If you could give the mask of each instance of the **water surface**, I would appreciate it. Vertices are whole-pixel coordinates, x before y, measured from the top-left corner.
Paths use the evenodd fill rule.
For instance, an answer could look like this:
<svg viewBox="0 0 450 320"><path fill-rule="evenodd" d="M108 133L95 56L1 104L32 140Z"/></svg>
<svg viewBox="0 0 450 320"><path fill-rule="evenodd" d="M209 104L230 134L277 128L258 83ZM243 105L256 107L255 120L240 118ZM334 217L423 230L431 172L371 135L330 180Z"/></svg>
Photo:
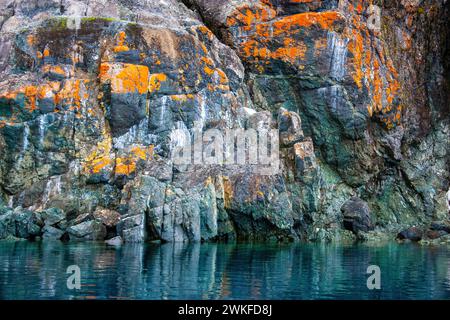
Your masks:
<svg viewBox="0 0 450 320"><path fill-rule="evenodd" d="M18 242L0 242L0 299L306 299L450 299L450 250L445 247L430 248L413 245L390 244L376 247L361 245L350 246L307 244L272 245L230 244L203 244L125 245L119 248L110 247L100 243ZM368 291L366 270L369 265L378 265L381 269L381 290ZM71 265L79 265L81 272L81 290L71 290L67 288L67 268Z"/></svg>

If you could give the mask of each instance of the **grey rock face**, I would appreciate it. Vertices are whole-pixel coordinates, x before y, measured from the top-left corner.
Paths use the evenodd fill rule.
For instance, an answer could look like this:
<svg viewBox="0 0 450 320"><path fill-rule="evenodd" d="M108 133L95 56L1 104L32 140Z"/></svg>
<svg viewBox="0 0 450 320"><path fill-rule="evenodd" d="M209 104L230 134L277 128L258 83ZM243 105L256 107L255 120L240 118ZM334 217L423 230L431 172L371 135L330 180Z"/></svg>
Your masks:
<svg viewBox="0 0 450 320"><path fill-rule="evenodd" d="M104 240L119 236L125 242L161 241L176 242L230 240L288 241L295 240L327 241L351 239L369 239L374 233L387 235L417 225L426 228L434 221L448 222L447 194L450 178L450 129L448 105L448 54L442 45L448 37L446 1L424 0L419 6L411 1L384 1L381 32L367 29L366 2L358 0L301 2L270 0L174 0L136 1L17 0L0 2L0 239L9 237L57 239L69 235L71 240ZM265 131L279 129L279 170L267 176L248 164L207 164L202 161L180 164L173 160L177 150L211 128L223 132L230 129ZM423 236L440 239L445 230L432 227Z"/></svg>

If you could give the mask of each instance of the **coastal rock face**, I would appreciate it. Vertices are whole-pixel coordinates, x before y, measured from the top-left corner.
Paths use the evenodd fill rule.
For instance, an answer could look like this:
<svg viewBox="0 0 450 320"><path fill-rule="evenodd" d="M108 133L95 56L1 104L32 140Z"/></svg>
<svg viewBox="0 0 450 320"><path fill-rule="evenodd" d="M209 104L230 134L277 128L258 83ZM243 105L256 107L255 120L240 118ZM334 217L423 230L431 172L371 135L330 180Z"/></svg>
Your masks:
<svg viewBox="0 0 450 320"><path fill-rule="evenodd" d="M439 238L444 233L432 226L448 224L447 192L450 180L450 127L448 23L450 2L439 0L386 2L382 5L360 0L179 0L149 1L127 0L43 0L0 0L0 239L15 238L82 241L119 239L125 242L163 241L168 242L247 240L283 241L288 240L337 241L373 232L391 235L392 240L405 229L430 230L419 237ZM278 158L266 162L279 170L256 171L251 152L243 155L248 164L208 163L207 150L227 131L267 133L271 146L277 146ZM203 134L204 144L203 155L189 161L179 162L180 149Z"/></svg>

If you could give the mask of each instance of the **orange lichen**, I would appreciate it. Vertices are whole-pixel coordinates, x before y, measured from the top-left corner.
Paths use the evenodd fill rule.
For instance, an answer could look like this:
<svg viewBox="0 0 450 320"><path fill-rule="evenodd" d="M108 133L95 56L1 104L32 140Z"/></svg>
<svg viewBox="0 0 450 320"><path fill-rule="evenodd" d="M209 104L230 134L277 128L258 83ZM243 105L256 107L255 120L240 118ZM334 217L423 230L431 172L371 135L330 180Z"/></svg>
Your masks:
<svg viewBox="0 0 450 320"><path fill-rule="evenodd" d="M313 12L308 12L275 18L276 14L263 16L257 14L259 7L254 8L251 10L246 6L238 8L236 12L230 15L231 19L228 21L240 22L240 27L246 34L245 40L240 43L239 54L248 62L253 63L256 70L261 73L265 70L264 66L269 64L271 60L279 60L296 65L300 69L305 68L302 62L306 57L308 49L304 42L298 39L298 30L315 27L330 31L334 30L337 22L344 21L344 17L337 11ZM321 42L316 44L315 49L326 47L326 43Z"/></svg>
<svg viewBox="0 0 450 320"><path fill-rule="evenodd" d="M71 76L73 72L69 71L67 71L60 66L56 65L46 65L42 66L42 72L45 73L52 73L60 76L64 78L67 78Z"/></svg>
<svg viewBox="0 0 450 320"><path fill-rule="evenodd" d="M91 153L88 157L86 157L82 163L83 171L87 174L97 174L101 172L108 166L112 164L112 161L110 157L111 152L112 148L112 142L110 137L105 133L102 134L107 137L104 140L98 143L96 147Z"/></svg>
<svg viewBox="0 0 450 320"><path fill-rule="evenodd" d="M116 159L115 168L115 174L118 175L129 175L136 171L136 162L130 157L126 157L122 158L120 157Z"/></svg>
<svg viewBox="0 0 450 320"><path fill-rule="evenodd" d="M332 30L337 22L343 19L342 15L336 11L327 11L323 12L309 12L301 13L281 18L280 20L273 22L273 35L276 36L292 30L293 29L300 27L308 28L312 26L318 26L323 29Z"/></svg>
<svg viewBox="0 0 450 320"><path fill-rule="evenodd" d="M205 66L204 69L205 73L210 76L213 74L214 74L214 69L209 68L211 67Z"/></svg>
<svg viewBox="0 0 450 320"><path fill-rule="evenodd" d="M81 96L82 86L84 91L84 86L89 80L81 80L77 79L75 80L66 80L63 86L60 91L56 93L56 101L59 103L63 102L69 106L69 110L81 109L82 100L87 99L86 95Z"/></svg>
<svg viewBox="0 0 450 320"><path fill-rule="evenodd" d="M209 28L203 25L201 25L196 28L203 34L207 36L209 40L212 40L214 37L214 35L210 29L209 31Z"/></svg>
<svg viewBox="0 0 450 320"><path fill-rule="evenodd" d="M397 96L400 89L400 84L398 80L398 74L391 60L387 56L380 46L379 42L373 41L366 24L360 15L362 11L362 1L356 1L355 6L349 5L347 9L351 17L349 26L345 29L344 34L349 40L347 48L351 55L349 66L352 66L351 74L355 83L361 91L364 87L367 91L371 100L367 108L369 115L380 114L381 120L388 128L392 128L396 124L400 123L402 106L395 105Z"/></svg>
<svg viewBox="0 0 450 320"><path fill-rule="evenodd" d="M31 47L33 47L35 45L36 41L36 37L33 35L31 34L27 36L27 44Z"/></svg>
<svg viewBox="0 0 450 320"><path fill-rule="evenodd" d="M149 87L149 72L148 67L140 65L128 64L116 64L102 63L99 72L99 76L102 82L110 81L112 90L115 93L131 93L136 92L143 94L147 92Z"/></svg>
<svg viewBox="0 0 450 320"><path fill-rule="evenodd" d="M245 5L240 7L231 15L227 19L227 26L233 26L239 24L250 26L250 25L268 21L272 19L276 16L276 10L275 10L269 6L262 5L255 7L250 7L249 5Z"/></svg>
<svg viewBox="0 0 450 320"><path fill-rule="evenodd" d="M155 146L151 145L147 147L139 145L131 148L127 155L116 158L115 165L115 175L129 175L135 172L137 167L137 163L142 160L145 161L152 160L154 156L154 147Z"/></svg>
<svg viewBox="0 0 450 320"><path fill-rule="evenodd" d="M120 52L128 51L130 50L128 46L125 43L126 37L126 33L122 31L118 33L118 42L117 46L115 46L113 50L117 53Z"/></svg>
<svg viewBox="0 0 450 320"><path fill-rule="evenodd" d="M287 62L294 63L305 58L308 49L305 44L301 41L297 41L297 42L290 38L286 38L284 41L284 46L278 48L274 51L271 51L269 48L262 46L262 44L254 40L250 40L243 43L241 49L244 56L248 58L257 59L257 61L263 60L274 59L281 60Z"/></svg>
<svg viewBox="0 0 450 320"><path fill-rule="evenodd" d="M182 94L180 95L170 95L170 98L175 101L184 102L185 102L189 99L191 100L195 98L196 97L192 94Z"/></svg>
<svg viewBox="0 0 450 320"><path fill-rule="evenodd" d="M36 105L38 89L36 86L30 85L31 86L26 86L24 92L26 99L27 97L28 102L27 106L29 111L32 112L36 110L37 109L37 105Z"/></svg>
<svg viewBox="0 0 450 320"><path fill-rule="evenodd" d="M167 81L167 75L163 73L160 73L156 74L151 74L149 78L149 84L148 88L149 92L152 92L159 91L161 87L161 82L163 82Z"/></svg>
<svg viewBox="0 0 450 320"><path fill-rule="evenodd" d="M132 158L133 156L137 159L144 160L149 160L153 159L154 155L154 146L152 145L148 146L150 147L138 146L134 146L131 150Z"/></svg>

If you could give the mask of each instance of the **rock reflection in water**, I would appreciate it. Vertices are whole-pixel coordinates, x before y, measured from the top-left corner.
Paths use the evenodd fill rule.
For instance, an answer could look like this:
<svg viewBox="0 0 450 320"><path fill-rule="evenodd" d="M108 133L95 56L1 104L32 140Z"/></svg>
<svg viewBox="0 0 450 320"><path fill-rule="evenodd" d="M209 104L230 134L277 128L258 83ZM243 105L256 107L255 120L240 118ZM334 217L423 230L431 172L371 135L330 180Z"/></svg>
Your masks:
<svg viewBox="0 0 450 320"><path fill-rule="evenodd" d="M412 245L399 246L395 244L377 247L360 246L308 245L250 245L201 244L127 245L117 248L96 244L63 244L56 242L33 243L25 242L0 242L0 299L7 299L400 299L450 299L449 252L447 248L424 248ZM372 291L366 289L367 267L374 264L380 265L382 274L382 291ZM69 290L66 285L67 277L66 270L71 264L80 266L82 288L78 290Z"/></svg>

